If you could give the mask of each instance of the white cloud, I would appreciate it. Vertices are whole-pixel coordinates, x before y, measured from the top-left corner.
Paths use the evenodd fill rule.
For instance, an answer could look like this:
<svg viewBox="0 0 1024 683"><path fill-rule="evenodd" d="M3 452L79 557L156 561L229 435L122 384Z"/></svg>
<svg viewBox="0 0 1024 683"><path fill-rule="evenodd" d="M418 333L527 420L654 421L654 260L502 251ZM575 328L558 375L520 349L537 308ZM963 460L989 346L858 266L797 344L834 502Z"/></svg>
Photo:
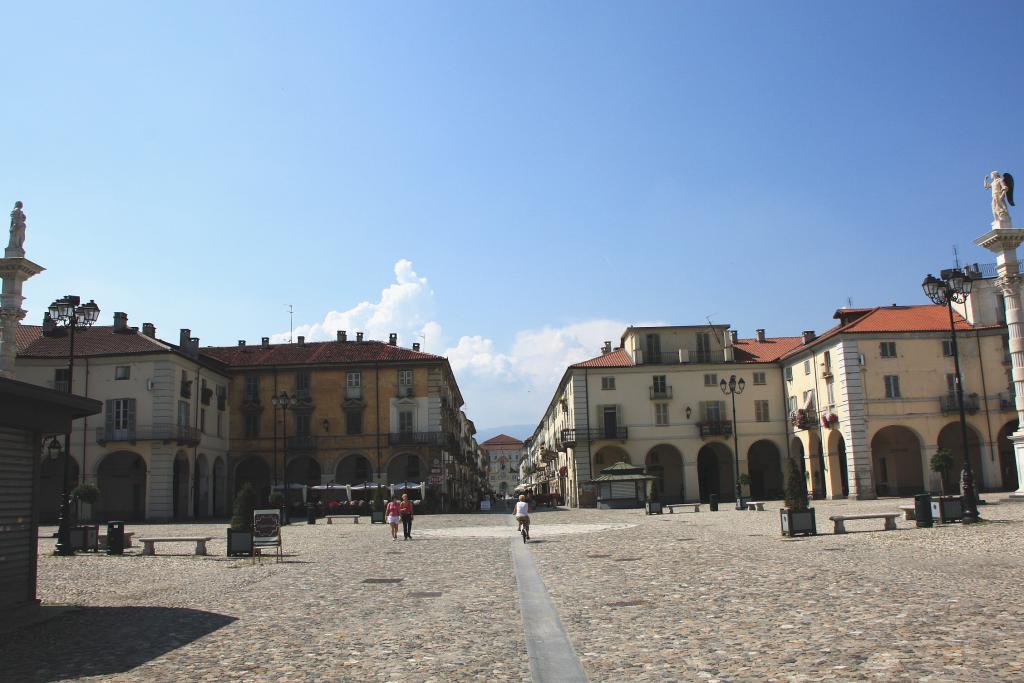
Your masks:
<svg viewBox="0 0 1024 683"><path fill-rule="evenodd" d="M424 350L441 348L443 344L441 325L432 319L435 310L434 295L426 277L421 277L414 271L412 262L403 258L394 265L395 282L383 289L378 302L363 301L348 310L327 312L322 322L297 326L294 330L294 336L303 335L310 341L335 339L338 330L346 330L352 339L357 331L363 331L368 339L387 340L389 333L398 333L401 345L409 346L416 341L425 341ZM279 333L272 336L272 343L288 342L288 333Z"/></svg>

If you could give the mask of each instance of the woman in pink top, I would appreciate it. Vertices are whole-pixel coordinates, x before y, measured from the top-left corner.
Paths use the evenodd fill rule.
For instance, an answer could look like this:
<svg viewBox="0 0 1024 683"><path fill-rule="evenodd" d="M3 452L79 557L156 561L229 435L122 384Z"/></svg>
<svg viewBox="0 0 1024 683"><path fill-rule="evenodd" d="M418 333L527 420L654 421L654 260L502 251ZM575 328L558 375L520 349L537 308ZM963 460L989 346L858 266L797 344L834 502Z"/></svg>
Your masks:
<svg viewBox="0 0 1024 683"><path fill-rule="evenodd" d="M398 525L400 521L400 507L397 497L395 497L386 505L386 520L390 527L393 541L397 540Z"/></svg>

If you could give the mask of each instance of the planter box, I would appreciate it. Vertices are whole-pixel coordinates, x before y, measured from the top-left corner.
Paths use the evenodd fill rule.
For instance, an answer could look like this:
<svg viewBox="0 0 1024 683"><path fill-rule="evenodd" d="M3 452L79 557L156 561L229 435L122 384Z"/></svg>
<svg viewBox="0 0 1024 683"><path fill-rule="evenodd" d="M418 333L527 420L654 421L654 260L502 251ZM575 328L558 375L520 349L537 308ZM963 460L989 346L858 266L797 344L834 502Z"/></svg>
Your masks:
<svg viewBox="0 0 1024 683"><path fill-rule="evenodd" d="M227 556L252 556L253 538L252 532L245 530L238 531L228 528L227 531Z"/></svg>
<svg viewBox="0 0 1024 683"><path fill-rule="evenodd" d="M385 511L372 511L370 515L371 520L371 524L385 524Z"/></svg>
<svg viewBox="0 0 1024 683"><path fill-rule="evenodd" d="M963 501L961 496L941 496L933 499L931 503L932 517L935 522L944 523L959 521L963 520Z"/></svg>
<svg viewBox="0 0 1024 683"><path fill-rule="evenodd" d="M815 511L812 507L804 511L793 511L787 508L782 508L780 511L780 520L782 535L792 537L798 535L817 535L816 524Z"/></svg>
<svg viewBox="0 0 1024 683"><path fill-rule="evenodd" d="M660 515L663 514L663 507L661 502L655 501L650 501L646 503L646 514L651 515L656 514Z"/></svg>
<svg viewBox="0 0 1024 683"><path fill-rule="evenodd" d="M69 530L70 543L73 550L79 550L83 551L98 552L98 542L99 536L98 529L98 525L74 525Z"/></svg>

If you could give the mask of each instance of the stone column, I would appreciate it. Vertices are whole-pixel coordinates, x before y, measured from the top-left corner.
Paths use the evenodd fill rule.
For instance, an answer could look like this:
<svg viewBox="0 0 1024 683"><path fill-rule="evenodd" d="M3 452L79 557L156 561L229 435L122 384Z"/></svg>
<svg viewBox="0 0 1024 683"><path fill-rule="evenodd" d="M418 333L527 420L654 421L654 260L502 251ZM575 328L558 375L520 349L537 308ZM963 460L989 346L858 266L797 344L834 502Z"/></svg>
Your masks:
<svg viewBox="0 0 1024 683"><path fill-rule="evenodd" d="M1021 282L1020 269L1016 249L1024 240L1024 229L1005 227L994 221L993 229L975 240L976 244L996 254L997 284L1003 293L1008 332L1015 400L1019 426L1017 431L1011 436L1020 486L1010 497L1024 499L1024 428L1024 362L1024 312L1021 308L1020 286Z"/></svg>
<svg viewBox="0 0 1024 683"><path fill-rule="evenodd" d="M25 258L23 250L9 247L5 252L5 257L0 260L0 278L2 278L2 294L0 294L0 330L2 334L0 341L0 377L13 379L16 360L16 333L18 324L25 317L26 312L22 307L23 300L22 287L25 280L41 272L46 269Z"/></svg>

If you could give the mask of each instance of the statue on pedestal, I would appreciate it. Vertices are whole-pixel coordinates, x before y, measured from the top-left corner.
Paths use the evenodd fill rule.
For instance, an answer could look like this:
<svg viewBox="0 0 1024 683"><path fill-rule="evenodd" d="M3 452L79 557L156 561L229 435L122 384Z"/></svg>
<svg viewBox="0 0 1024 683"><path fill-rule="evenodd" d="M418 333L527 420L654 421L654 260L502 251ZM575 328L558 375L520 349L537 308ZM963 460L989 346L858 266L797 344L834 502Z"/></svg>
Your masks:
<svg viewBox="0 0 1024 683"><path fill-rule="evenodd" d="M24 252L24 243L26 232L26 216L22 209L24 204L17 200L11 213L10 234L10 240L7 249Z"/></svg>
<svg viewBox="0 0 1024 683"><path fill-rule="evenodd" d="M1013 196L1014 181L1012 175L1008 173L1001 174L993 170L984 180L984 188L992 192L992 210L995 223L1010 225L1009 206L1015 206Z"/></svg>

